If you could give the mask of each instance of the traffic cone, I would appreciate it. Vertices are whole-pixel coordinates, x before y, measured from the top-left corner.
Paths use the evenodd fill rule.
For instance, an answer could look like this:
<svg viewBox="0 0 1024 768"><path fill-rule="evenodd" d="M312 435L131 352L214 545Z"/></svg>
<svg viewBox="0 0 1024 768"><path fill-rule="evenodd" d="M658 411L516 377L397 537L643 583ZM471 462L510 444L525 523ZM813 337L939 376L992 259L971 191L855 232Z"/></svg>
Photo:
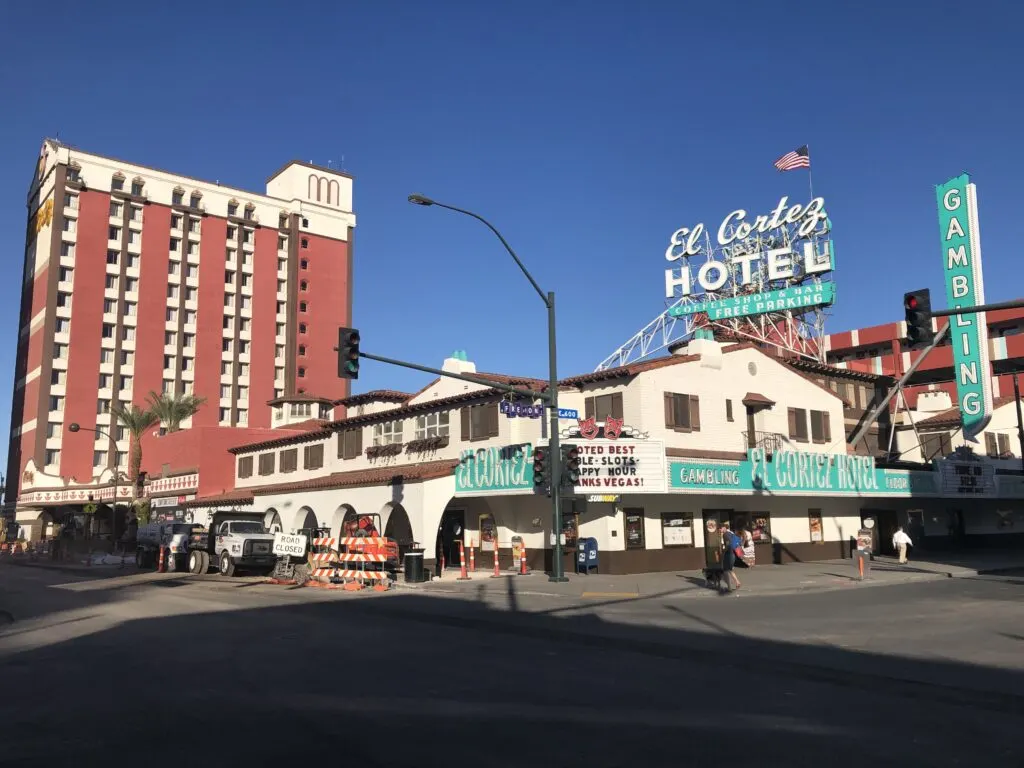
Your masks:
<svg viewBox="0 0 1024 768"><path fill-rule="evenodd" d="M461 540L458 545L459 546L460 562L460 575L457 580L469 580L465 555L463 542Z"/></svg>
<svg viewBox="0 0 1024 768"><path fill-rule="evenodd" d="M520 562L520 575L528 575L527 560L527 554L525 546L521 547Z"/></svg>
<svg viewBox="0 0 1024 768"><path fill-rule="evenodd" d="M157 570L160 574L166 572L165 551L164 547L160 547L159 551L158 566Z"/></svg>
<svg viewBox="0 0 1024 768"><path fill-rule="evenodd" d="M501 578L501 575L499 565L499 543L495 538L494 545L494 569L493 574L490 578Z"/></svg>
<svg viewBox="0 0 1024 768"><path fill-rule="evenodd" d="M476 569L475 546L475 542L471 541L469 553L469 567L471 571L476 572L477 568Z"/></svg>

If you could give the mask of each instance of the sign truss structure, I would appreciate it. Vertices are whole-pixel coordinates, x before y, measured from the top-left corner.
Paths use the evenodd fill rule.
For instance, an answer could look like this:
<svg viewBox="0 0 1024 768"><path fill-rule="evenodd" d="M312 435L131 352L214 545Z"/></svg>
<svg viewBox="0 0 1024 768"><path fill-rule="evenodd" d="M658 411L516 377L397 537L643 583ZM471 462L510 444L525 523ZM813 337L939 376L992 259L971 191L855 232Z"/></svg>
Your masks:
<svg viewBox="0 0 1024 768"><path fill-rule="evenodd" d="M665 310L597 365L596 371L627 365L656 355L669 347L693 338L698 331L709 331L719 340L750 341L771 346L817 362L825 362L824 327L836 291L830 275L835 263L830 221L824 214L813 229L804 235L805 222L798 219L765 232L751 231L743 222L724 224L721 231L728 245L715 245L708 234L704 233L698 254L681 258L677 274L692 286L708 261L727 264L728 278L718 290L667 298ZM756 259L751 256L784 250L793 253L791 275L773 279L769 259ZM736 259L746 262L744 270Z"/></svg>

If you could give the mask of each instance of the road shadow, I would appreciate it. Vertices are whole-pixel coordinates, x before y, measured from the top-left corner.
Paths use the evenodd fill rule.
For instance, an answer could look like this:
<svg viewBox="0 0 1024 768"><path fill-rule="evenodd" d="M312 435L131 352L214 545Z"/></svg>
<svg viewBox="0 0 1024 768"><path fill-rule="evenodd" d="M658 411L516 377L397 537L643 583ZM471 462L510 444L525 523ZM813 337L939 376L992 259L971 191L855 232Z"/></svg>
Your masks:
<svg viewBox="0 0 1024 768"><path fill-rule="evenodd" d="M493 608L483 601L440 599L414 593L320 595L316 601L190 614L187 600L174 599L173 615L122 621L110 628L33 648L0 651L0 717L5 724L4 765L101 764L114 755L146 754L147 766L180 765L181 751L153 747L154 724L174 722L177 733L206 733L214 722L221 738L204 739L194 745L203 763L267 764L343 748L347 760L366 766L451 766L453 749L476 765L696 766L721 759L723 732L741 734L751 761L789 766L1016 764L1024 747L1024 680L1020 672L951 661L911 659L818 645L785 643L729 633L727 624L702 620L705 631L620 624L592 614L573 616ZM54 707L74 702L74 715L51 727ZM505 603L519 609L519 586L509 579ZM926 738L892 738L894 723L905 734L927 734ZM133 597L146 602L162 590ZM956 723L956 728L935 728L935 722Z"/></svg>

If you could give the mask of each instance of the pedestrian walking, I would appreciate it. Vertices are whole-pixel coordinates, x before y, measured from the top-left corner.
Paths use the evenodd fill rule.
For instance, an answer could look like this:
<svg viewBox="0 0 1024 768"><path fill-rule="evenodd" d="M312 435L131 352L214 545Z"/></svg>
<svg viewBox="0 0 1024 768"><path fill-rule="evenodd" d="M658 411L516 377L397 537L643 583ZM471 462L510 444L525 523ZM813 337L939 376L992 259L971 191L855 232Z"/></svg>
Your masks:
<svg viewBox="0 0 1024 768"><path fill-rule="evenodd" d="M755 566L755 552L753 536L750 531L744 528L740 530L740 536L742 541L743 561L748 568Z"/></svg>
<svg viewBox="0 0 1024 768"><path fill-rule="evenodd" d="M723 571L727 580L727 587L731 591L739 589L742 585L735 573L734 568L737 558L742 556L742 539L729 529L729 523L724 523L722 527L723 555Z"/></svg>
<svg viewBox="0 0 1024 768"><path fill-rule="evenodd" d="M909 536L904 530L901 525L894 534L892 539L893 547L898 551L899 563L905 565L908 561L907 555L908 547L913 547L913 542Z"/></svg>

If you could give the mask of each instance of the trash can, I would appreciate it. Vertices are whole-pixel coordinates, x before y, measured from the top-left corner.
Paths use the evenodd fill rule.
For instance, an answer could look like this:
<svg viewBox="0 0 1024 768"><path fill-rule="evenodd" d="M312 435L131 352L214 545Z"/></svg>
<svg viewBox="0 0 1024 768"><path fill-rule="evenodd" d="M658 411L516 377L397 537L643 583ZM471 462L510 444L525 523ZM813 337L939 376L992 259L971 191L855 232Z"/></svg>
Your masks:
<svg viewBox="0 0 1024 768"><path fill-rule="evenodd" d="M596 538L589 537L579 539L577 545L576 572L579 573L588 574L591 569L598 570L598 543Z"/></svg>
<svg viewBox="0 0 1024 768"><path fill-rule="evenodd" d="M421 583L425 581L424 566L424 548L412 548L404 554L404 579L405 583Z"/></svg>

